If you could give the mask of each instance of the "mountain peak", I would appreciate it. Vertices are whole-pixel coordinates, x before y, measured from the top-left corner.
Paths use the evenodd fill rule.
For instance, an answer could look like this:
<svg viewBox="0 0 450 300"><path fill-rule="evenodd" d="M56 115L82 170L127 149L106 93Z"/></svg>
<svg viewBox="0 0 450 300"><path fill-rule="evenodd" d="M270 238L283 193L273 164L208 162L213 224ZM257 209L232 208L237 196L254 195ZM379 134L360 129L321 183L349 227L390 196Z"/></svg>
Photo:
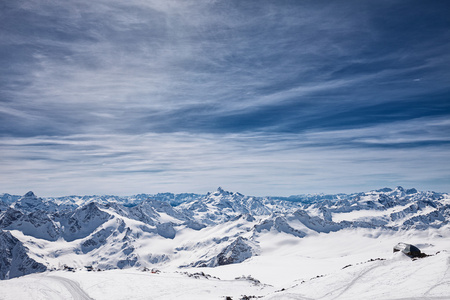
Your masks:
<svg viewBox="0 0 450 300"><path fill-rule="evenodd" d="M44 210L49 208L44 208L45 205L42 198L38 198L32 191L29 191L22 197L15 202L13 207L21 211L33 211L37 209L41 209Z"/></svg>
<svg viewBox="0 0 450 300"><path fill-rule="evenodd" d="M223 189L222 187L218 187L216 191L213 193L212 194L216 196L222 195L224 196L231 195L232 193Z"/></svg>
<svg viewBox="0 0 450 300"><path fill-rule="evenodd" d="M35 194L31 191L28 192L22 197L27 198L37 198Z"/></svg>
<svg viewBox="0 0 450 300"><path fill-rule="evenodd" d="M407 189L406 192L406 194L414 194L418 192L417 189L413 188L409 189Z"/></svg>

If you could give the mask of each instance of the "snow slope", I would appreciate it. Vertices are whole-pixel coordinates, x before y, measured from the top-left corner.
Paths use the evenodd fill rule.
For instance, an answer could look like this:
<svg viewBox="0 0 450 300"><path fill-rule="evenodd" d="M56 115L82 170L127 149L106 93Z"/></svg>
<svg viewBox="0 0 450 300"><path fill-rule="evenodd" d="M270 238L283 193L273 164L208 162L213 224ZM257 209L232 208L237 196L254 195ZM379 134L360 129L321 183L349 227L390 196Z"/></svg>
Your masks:
<svg viewBox="0 0 450 300"><path fill-rule="evenodd" d="M296 245L291 238L286 240L283 246L283 237L267 236L266 244L272 239L271 248L262 246L265 250L261 255L237 264L226 265L213 268L201 268L181 269L166 267L159 273L144 272L135 269L89 272L82 270L74 272L56 271L30 275L9 280L0 281L1 299L8 299L181 299L223 299L227 296L240 300L243 296L257 296L263 299L447 299L450 288L450 253L444 250L436 254L435 250L450 247L448 239L437 237L441 232L429 235L423 232L395 234L391 235L383 233L371 235L368 229L354 231L338 232L305 237ZM435 255L421 259L413 260L400 253L392 253L391 246L398 239L412 241L424 241L424 244L415 243L427 252ZM212 275L203 277L200 272ZM195 273L200 273L195 276L187 276Z"/></svg>
<svg viewBox="0 0 450 300"><path fill-rule="evenodd" d="M166 273L154 274L133 270L112 270L97 273L82 271L74 273L61 271L41 274L35 274L7 281L0 282L1 299L33 299L37 300L44 299L151 299L223 299L227 296L237 299L244 295L261 296L274 289L248 280L221 280L200 275L191 275L179 273Z"/></svg>
<svg viewBox="0 0 450 300"><path fill-rule="evenodd" d="M303 280L284 290L268 294L264 299L379 299L449 299L450 283L450 255L446 253L440 253L432 257L425 259L413 261L401 253L397 253L390 258L365 262L349 266L344 269L304 281Z"/></svg>

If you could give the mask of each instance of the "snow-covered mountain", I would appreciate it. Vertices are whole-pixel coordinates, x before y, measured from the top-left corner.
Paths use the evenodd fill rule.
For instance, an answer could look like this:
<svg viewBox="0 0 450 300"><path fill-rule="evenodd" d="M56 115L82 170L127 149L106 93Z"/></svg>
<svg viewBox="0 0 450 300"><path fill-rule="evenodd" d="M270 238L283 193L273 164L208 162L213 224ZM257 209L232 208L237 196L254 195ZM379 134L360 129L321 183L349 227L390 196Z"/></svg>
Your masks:
<svg viewBox="0 0 450 300"><path fill-rule="evenodd" d="M352 230L369 230L391 234L398 232L448 229L450 218L450 195L441 193L425 192L398 187L394 189L386 188L370 192L353 194L292 196L287 198L247 196L221 189L204 195L190 194L173 194L141 195L129 197L101 196L72 196L56 198L39 198L31 191L21 197L2 194L0 206L0 262L0 279L6 279L40 271L68 268L80 269L89 266L95 269L151 268L155 267L184 268L208 268L232 264L238 264L267 253L266 240L273 236L285 238L290 244L310 236Z"/></svg>
<svg viewBox="0 0 450 300"><path fill-rule="evenodd" d="M30 258L27 252L28 248L24 247L23 243L13 236L10 232L1 230L0 233L0 279L7 279L25 275L38 272L42 272L46 270L46 266Z"/></svg>

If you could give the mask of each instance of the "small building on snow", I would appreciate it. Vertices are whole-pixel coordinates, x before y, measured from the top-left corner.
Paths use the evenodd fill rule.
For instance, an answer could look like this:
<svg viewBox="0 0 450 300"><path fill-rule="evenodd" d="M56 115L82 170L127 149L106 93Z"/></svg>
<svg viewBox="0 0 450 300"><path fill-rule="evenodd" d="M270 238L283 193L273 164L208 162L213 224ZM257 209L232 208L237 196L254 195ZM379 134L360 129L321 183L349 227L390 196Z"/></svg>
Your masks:
<svg viewBox="0 0 450 300"><path fill-rule="evenodd" d="M416 246L409 244L401 242L399 243L393 248L393 252L397 252L401 251L402 252L408 256L412 258L419 257L423 257L423 255L421 251Z"/></svg>

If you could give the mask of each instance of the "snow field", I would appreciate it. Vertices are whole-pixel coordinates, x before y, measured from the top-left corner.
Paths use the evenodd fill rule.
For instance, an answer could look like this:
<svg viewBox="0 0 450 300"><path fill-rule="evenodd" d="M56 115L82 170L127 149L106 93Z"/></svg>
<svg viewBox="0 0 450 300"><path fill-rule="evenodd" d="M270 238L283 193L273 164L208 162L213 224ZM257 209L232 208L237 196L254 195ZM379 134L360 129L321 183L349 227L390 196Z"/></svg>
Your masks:
<svg viewBox="0 0 450 300"><path fill-rule="evenodd" d="M328 234L324 233L297 238L285 233L271 232L261 233L258 239L261 253L239 264L234 264L212 268L178 268L176 262L161 265L161 274L153 274L135 269L113 270L98 272L77 271L73 272L58 271L29 275L9 280L0 281L0 300L23 299L181 299L223 299L226 295L239 300L243 295L252 296L260 296L264 299L447 299L450 292L450 253L445 250L450 248L450 240L443 235L450 228L446 227L438 230L396 232L372 229L348 229ZM400 253L392 253L392 247L400 240L418 245L426 253L434 256L413 260ZM197 235L197 231L186 230L178 237L186 242ZM195 273L202 272L220 278L189 277L181 272ZM250 276L262 282L258 286L250 280L236 280L235 277Z"/></svg>
<svg viewBox="0 0 450 300"><path fill-rule="evenodd" d="M198 299L202 300L219 299L229 296L238 299L244 295L252 295L261 296L273 290L273 288L264 286L258 286L247 280L221 280L212 278L208 279L201 277L197 279L180 273L167 273L153 274L136 270L111 270L100 272L93 272L81 271L72 273L61 271L30 275L5 281L0 281L1 299L7 300L18 299L32 299L36 300L53 299L57 300L64 299L109 299L113 300L126 299L153 299L157 300L184 299Z"/></svg>

